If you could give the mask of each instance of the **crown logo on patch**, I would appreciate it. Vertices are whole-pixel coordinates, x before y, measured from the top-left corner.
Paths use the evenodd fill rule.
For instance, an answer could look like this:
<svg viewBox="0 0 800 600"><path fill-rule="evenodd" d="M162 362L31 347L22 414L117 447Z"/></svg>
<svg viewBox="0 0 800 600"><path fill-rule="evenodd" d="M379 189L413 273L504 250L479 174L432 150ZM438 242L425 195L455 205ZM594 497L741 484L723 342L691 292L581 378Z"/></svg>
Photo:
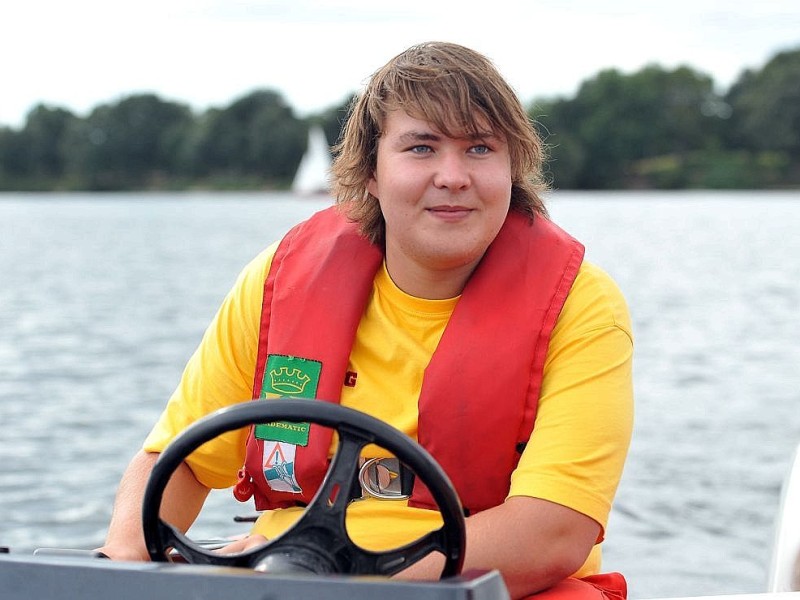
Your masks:
<svg viewBox="0 0 800 600"><path fill-rule="evenodd" d="M278 392L290 395L296 395L300 394L304 391L305 387L311 380L310 376L302 372L299 368L295 368L290 371L285 365L276 370L271 370L269 373L272 388Z"/></svg>

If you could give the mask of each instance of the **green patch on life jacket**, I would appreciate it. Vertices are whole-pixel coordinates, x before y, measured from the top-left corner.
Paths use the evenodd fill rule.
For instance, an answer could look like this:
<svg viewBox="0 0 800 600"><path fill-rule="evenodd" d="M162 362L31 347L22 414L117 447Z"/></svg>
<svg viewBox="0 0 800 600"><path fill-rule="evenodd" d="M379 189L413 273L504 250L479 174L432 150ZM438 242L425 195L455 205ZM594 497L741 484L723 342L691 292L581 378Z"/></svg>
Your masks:
<svg viewBox="0 0 800 600"><path fill-rule="evenodd" d="M282 397L312 399L316 397L322 366L321 362L304 358L282 355L269 355L262 382L261 398L266 399ZM309 423L299 423L284 421L279 421L266 424L260 424L255 426L255 435L257 439L283 442L303 446L307 446L310 428Z"/></svg>

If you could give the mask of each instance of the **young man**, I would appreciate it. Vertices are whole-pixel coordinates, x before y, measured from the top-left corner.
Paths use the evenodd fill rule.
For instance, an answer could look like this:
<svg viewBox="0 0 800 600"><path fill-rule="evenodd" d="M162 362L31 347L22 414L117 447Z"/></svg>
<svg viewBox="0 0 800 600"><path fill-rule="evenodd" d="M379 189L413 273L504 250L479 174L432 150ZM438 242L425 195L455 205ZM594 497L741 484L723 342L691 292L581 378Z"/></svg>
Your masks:
<svg viewBox="0 0 800 600"><path fill-rule="evenodd" d="M625 300L607 274L583 260L583 246L548 220L540 197L542 146L514 92L484 56L456 44L430 43L410 48L376 72L354 105L333 165L333 189L338 204L301 224L247 266L211 324L166 409L122 480L104 552L116 559L146 559L139 513L144 484L157 455L177 433L205 414L247 398L267 398L288 392L343 404L386 421L417 440L433 454L451 478L468 513L465 568L498 568L515 598L535 593L625 596L624 580L619 576L600 577L600 544L629 444L632 426L631 331ZM308 438L288 440L273 431L231 432L196 451L176 473L166 492L161 517L184 530L193 522L210 488L236 486L241 496L255 492L258 508L266 508L248 539L228 549L239 550L279 534L297 518L309 498L335 444L312 429ZM413 494L408 501L361 500L348 512L348 530L355 542L375 550L396 546L440 525L439 515ZM399 575L408 578L432 578L440 574L443 557L432 554ZM294 468L275 478L266 473L278 458ZM367 448L365 458L384 456L379 449Z"/></svg>

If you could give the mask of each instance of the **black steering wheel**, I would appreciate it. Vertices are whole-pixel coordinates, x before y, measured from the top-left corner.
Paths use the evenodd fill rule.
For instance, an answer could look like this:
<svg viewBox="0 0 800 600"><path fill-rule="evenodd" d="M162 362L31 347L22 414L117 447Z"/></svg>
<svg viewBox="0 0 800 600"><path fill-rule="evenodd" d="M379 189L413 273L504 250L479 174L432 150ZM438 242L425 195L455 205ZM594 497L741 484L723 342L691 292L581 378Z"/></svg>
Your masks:
<svg viewBox="0 0 800 600"><path fill-rule="evenodd" d="M151 473L143 499L143 533L150 558L155 561L168 561L166 550L173 547L188 563L244 567L275 573L329 573L393 575L435 551L441 552L446 558L441 577L457 575L462 569L465 543L465 526L462 507L455 490L443 470L424 449L407 436L385 423L363 413L319 400L277 399L247 402L222 409L199 420L177 436L158 458ZM251 425L273 421L309 422L332 428L338 433L338 447L319 490L298 521L284 533L259 547L235 554L220 554L203 548L158 516L164 491L171 476L189 454L206 442L226 432ZM392 453L427 486L443 518L443 526L402 547L382 552L369 551L354 544L346 532L345 519L351 487L358 470L361 449L368 444L377 444Z"/></svg>

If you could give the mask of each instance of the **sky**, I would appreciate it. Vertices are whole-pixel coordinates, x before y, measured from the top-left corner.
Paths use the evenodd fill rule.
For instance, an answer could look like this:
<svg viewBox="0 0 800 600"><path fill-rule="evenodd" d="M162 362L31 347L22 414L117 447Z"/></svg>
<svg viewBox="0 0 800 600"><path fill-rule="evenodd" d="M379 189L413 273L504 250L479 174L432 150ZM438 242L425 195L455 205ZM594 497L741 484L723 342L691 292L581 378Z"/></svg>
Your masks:
<svg viewBox="0 0 800 600"><path fill-rule="evenodd" d="M223 107L255 89L278 90L301 117L336 105L361 88L368 76L392 57L413 44L433 39L468 45L491 58L526 104L534 99L573 95L583 81L610 67L629 74L652 62L669 69L685 64L712 77L722 92L746 69L757 69L778 52L800 48L800 3L796 0L676 0L652 2L641 0L201 0L5 0L0 10L0 125L21 127L29 110L38 103L65 108L84 117L95 107L135 93L156 93L161 99L186 103L198 112L214 106Z"/></svg>

